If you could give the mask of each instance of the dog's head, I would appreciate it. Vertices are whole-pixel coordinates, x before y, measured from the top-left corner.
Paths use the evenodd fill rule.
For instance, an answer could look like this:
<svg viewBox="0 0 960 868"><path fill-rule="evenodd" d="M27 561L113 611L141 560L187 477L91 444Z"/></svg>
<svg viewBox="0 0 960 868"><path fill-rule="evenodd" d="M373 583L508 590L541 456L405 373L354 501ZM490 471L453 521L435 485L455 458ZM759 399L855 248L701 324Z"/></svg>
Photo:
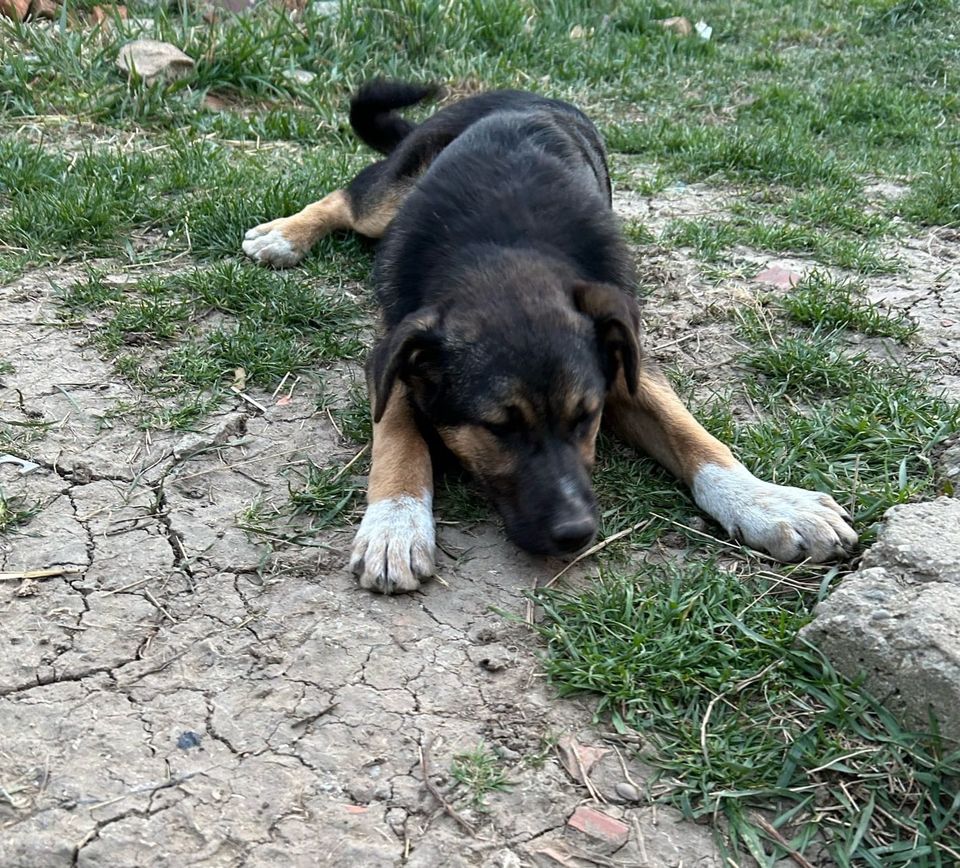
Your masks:
<svg viewBox="0 0 960 868"><path fill-rule="evenodd" d="M576 282L543 292L480 292L465 300L462 294L445 306L424 309L408 316L376 348L371 364L375 420L379 420L397 380L404 382L413 401L455 456L478 479L502 515L508 535L522 548L543 555L575 552L593 540L597 527L596 503L589 479L606 391L621 372L629 388L635 387L640 361L638 341L639 315L635 302L616 287L597 283Z"/></svg>

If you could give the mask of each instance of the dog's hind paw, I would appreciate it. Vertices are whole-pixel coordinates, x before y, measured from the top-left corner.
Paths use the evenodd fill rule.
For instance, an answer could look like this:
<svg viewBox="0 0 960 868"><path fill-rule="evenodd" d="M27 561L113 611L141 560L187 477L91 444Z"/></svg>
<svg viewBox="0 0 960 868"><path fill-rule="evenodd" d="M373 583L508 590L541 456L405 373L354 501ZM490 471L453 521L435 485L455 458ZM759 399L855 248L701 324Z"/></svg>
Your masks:
<svg viewBox="0 0 960 868"><path fill-rule="evenodd" d="M420 499L408 495L377 501L369 506L364 516L354 542L349 567L358 576L361 587L377 592L389 594L413 591L419 587L421 579L434 573L435 531L429 493Z"/></svg>
<svg viewBox="0 0 960 868"><path fill-rule="evenodd" d="M277 267L287 267L295 265L305 256L307 250L290 239L284 232L284 225L289 218L281 218L257 226L247 231L242 246L243 252L256 262Z"/></svg>
<svg viewBox="0 0 960 868"><path fill-rule="evenodd" d="M849 553L857 543L857 535L850 525L850 516L833 498L824 493L769 483L756 478L742 466L725 467L707 463L697 474L692 487L697 504L719 522L730 535L782 562L794 562L804 560L819 563L838 559Z"/></svg>

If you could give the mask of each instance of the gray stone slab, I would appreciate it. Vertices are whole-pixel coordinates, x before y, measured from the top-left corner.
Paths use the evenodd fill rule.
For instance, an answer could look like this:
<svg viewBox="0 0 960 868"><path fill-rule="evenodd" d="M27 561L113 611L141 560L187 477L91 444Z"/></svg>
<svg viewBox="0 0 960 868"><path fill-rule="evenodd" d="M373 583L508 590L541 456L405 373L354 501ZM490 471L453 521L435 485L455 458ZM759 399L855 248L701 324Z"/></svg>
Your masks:
<svg viewBox="0 0 960 868"><path fill-rule="evenodd" d="M866 685L888 708L909 725L927 728L931 711L937 717L943 735L960 742L960 501L944 497L931 502L898 506L889 510L877 543L864 556L862 568L845 579L828 599L816 607L814 619L801 635L821 649L839 671L851 678L864 676Z"/></svg>

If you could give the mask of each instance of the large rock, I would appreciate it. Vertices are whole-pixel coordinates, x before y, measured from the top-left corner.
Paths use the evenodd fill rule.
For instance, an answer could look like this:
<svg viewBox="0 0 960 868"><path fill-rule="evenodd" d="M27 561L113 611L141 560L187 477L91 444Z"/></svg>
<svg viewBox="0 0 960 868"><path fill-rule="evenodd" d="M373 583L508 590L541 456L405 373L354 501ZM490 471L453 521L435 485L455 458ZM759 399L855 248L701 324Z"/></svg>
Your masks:
<svg viewBox="0 0 960 868"><path fill-rule="evenodd" d="M194 61L174 45L150 39L139 39L127 43L121 47L118 53L117 65L128 74L136 73L139 77L148 82L160 77L174 79L188 73L194 67Z"/></svg>
<svg viewBox="0 0 960 868"><path fill-rule="evenodd" d="M815 618L801 635L822 649L838 671L852 678L864 675L867 688L907 724L926 729L931 711L937 717L943 735L960 742L960 500L942 497L932 502L897 506L888 511L877 543L865 554L861 568L843 581L830 597L815 609Z"/></svg>

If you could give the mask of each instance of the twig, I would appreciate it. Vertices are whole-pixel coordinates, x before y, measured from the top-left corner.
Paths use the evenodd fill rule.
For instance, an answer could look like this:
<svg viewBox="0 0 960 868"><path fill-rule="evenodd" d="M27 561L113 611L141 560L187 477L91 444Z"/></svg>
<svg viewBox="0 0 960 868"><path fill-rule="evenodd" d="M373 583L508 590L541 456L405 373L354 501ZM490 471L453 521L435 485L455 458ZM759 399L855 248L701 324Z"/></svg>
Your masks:
<svg viewBox="0 0 960 868"><path fill-rule="evenodd" d="M804 856L791 847L789 843L777 829L763 817L755 814L754 817L755 822L778 844L785 850L790 859L794 861L801 868L814 868L813 864L807 860Z"/></svg>
<svg viewBox="0 0 960 868"><path fill-rule="evenodd" d="M162 614L168 618L171 623L176 624L177 622L169 612L154 596L149 589L144 592L147 598Z"/></svg>
<svg viewBox="0 0 960 868"><path fill-rule="evenodd" d="M575 558L543 585L539 587L534 579L533 591L548 589L553 585L569 570L583 560L597 553L616 541L650 524L651 519L646 519L616 533L595 544ZM526 624L533 625L533 600L527 600Z"/></svg>
<svg viewBox="0 0 960 868"><path fill-rule="evenodd" d="M248 395L236 388L232 388L231 391L233 391L238 397L247 402L264 413L268 412L266 407Z"/></svg>
<svg viewBox="0 0 960 868"><path fill-rule="evenodd" d="M430 737L426 745L419 746L419 755L421 771L425 785L430 793L440 804L446 813L472 836L476 836L476 828L456 811L444 797L429 775L429 757L434 738Z"/></svg>
<svg viewBox="0 0 960 868"><path fill-rule="evenodd" d="M56 568L36 570L14 571L10 571L0 572L0 581L13 581L27 579L37 579L82 573L84 569L77 567L62 567Z"/></svg>
<svg viewBox="0 0 960 868"><path fill-rule="evenodd" d="M726 690L713 697L707 707L700 729L700 743L705 762L709 765L709 753L707 747L707 729L713 709L718 702L731 694L736 694L751 684L761 679L772 669L780 665L782 661L777 659L758 672L734 685L730 690Z"/></svg>
<svg viewBox="0 0 960 868"><path fill-rule="evenodd" d="M331 478L331 482L335 482L341 478L346 472L352 466L368 451L370 443L364 445L350 461L345 465Z"/></svg>

